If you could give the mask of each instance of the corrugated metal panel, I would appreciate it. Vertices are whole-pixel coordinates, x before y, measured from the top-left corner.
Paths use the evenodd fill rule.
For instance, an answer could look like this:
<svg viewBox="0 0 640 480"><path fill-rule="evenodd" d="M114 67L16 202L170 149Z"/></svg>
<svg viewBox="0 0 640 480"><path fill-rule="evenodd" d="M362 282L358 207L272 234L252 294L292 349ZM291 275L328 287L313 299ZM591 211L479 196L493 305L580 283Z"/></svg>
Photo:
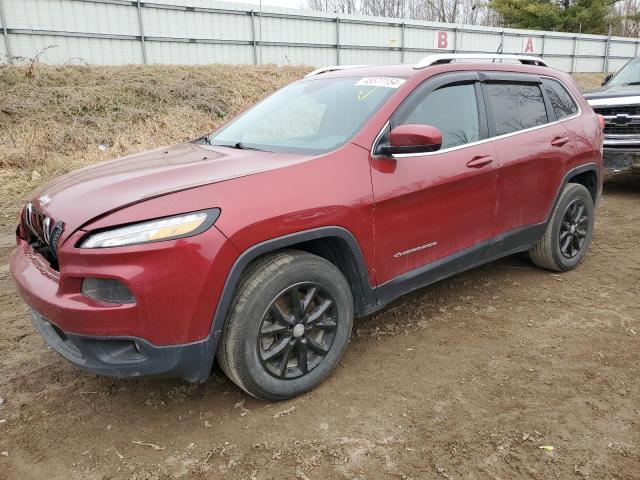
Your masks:
<svg viewBox="0 0 640 480"><path fill-rule="evenodd" d="M616 71L623 67L629 60L627 59L610 59L609 62L609 71ZM597 70L600 71L602 70Z"/></svg>
<svg viewBox="0 0 640 480"><path fill-rule="evenodd" d="M218 63L225 63L229 64L236 63L244 64L253 62L253 54L250 46L240 45L228 45L193 43L177 43L146 41L148 62L154 64L189 64L198 65Z"/></svg>
<svg viewBox="0 0 640 480"><path fill-rule="evenodd" d="M577 53L580 55L587 55L599 57L603 57L605 54L606 46L606 42L598 40L588 40L580 39L578 43Z"/></svg>
<svg viewBox="0 0 640 480"><path fill-rule="evenodd" d="M407 26L405 29L405 47L412 49L424 49L426 50L434 48L436 30L432 30Z"/></svg>
<svg viewBox="0 0 640 480"><path fill-rule="evenodd" d="M316 66L338 63L386 63L413 62L432 52L494 52L515 53L524 52L541 55L554 67L569 71L599 71L604 67L608 40L603 36L507 29L349 15L340 15L316 12L272 7L263 7L261 19L255 5L226 3L208 0L154 0L142 3L141 13L148 63L202 64L215 62L234 63L306 64ZM135 1L126 0L2 0L14 56L30 58L49 45L56 45L43 54L44 61L55 63L74 61L103 64L140 63L144 61L142 35ZM639 40L614 37L610 41L608 64L612 71L639 53ZM436 35L438 31L446 32L446 40L437 48ZM6 55L6 47L0 42L0 55Z"/></svg>
<svg viewBox="0 0 640 480"><path fill-rule="evenodd" d="M335 49L312 49L305 47L279 46L265 46L262 50L262 63L267 64L272 63L280 66L285 65L297 65L314 63L317 64L331 65L336 63L336 53Z"/></svg>
<svg viewBox="0 0 640 480"><path fill-rule="evenodd" d="M341 57L344 64L395 64L400 63L400 53L388 50L373 50L351 49L341 49Z"/></svg>
<svg viewBox="0 0 640 480"><path fill-rule="evenodd" d="M615 57L619 56L628 57L633 57L640 54L640 51L638 51L638 42L633 43L629 42L624 43L612 41L610 47L610 55Z"/></svg>
<svg viewBox="0 0 640 480"><path fill-rule="evenodd" d="M342 44L349 45L359 45L387 47L399 46L401 37L401 29L398 27L393 27L381 25L371 25L355 24L343 22L340 26L340 38Z"/></svg>
<svg viewBox="0 0 640 480"><path fill-rule="evenodd" d="M27 59L35 57L39 52L43 52L40 57L41 61L52 64L81 63L104 65L135 64L142 63L141 47L140 42L131 40L120 40L37 35L9 34L13 56ZM51 47L44 51L47 47Z"/></svg>
<svg viewBox="0 0 640 480"><path fill-rule="evenodd" d="M485 34L474 32L462 32L459 50L464 51L497 52L500 46L501 40L501 35Z"/></svg>
<svg viewBox="0 0 640 480"><path fill-rule="evenodd" d="M575 64L575 71L582 72L602 72L604 67L603 58L587 58L577 57Z"/></svg>
<svg viewBox="0 0 640 480"><path fill-rule="evenodd" d="M289 19L285 18L263 17L261 22L262 30L262 41L269 42L304 43L325 44L336 44L336 27L335 23L325 22L315 22L307 20ZM259 38L259 29L255 31ZM258 18L258 26L261 25ZM245 37L248 41L249 36Z"/></svg>
<svg viewBox="0 0 640 480"><path fill-rule="evenodd" d="M136 8L132 6L86 2L70 0L4 0L3 4L8 28L15 29L51 30L66 32L82 32L125 35L138 35L137 15Z"/></svg>
<svg viewBox="0 0 640 480"><path fill-rule="evenodd" d="M179 11L148 8L142 10L142 16L144 23L144 32L146 36L155 37L187 38L206 39L237 40L251 41L251 16L241 16L229 14L223 14L187 11ZM136 23L136 33L138 28Z"/></svg>
<svg viewBox="0 0 640 480"><path fill-rule="evenodd" d="M558 38L552 37L550 38L546 38L545 43L545 54L554 55L554 54L570 56L573 54L574 44L574 38Z"/></svg>

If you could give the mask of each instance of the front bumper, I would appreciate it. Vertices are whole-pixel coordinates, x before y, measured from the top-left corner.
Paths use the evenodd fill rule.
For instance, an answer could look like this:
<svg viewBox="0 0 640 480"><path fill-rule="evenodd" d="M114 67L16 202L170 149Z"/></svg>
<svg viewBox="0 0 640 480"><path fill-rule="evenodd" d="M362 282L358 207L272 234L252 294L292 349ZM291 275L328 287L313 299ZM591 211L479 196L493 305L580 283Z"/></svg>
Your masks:
<svg viewBox="0 0 640 480"><path fill-rule="evenodd" d="M183 345L156 346L143 339L134 337L92 337L65 332L37 312L32 311L32 318L35 327L50 347L66 359L81 369L100 375L123 378L133 378L142 376L157 377L177 377L193 383L204 382L209 378L217 343L217 335L213 334L201 341Z"/></svg>
<svg viewBox="0 0 640 480"><path fill-rule="evenodd" d="M609 172L618 172L630 170L640 170L640 136L632 135L625 135L609 134L605 133L603 151L604 149L604 167Z"/></svg>
<svg viewBox="0 0 640 480"><path fill-rule="evenodd" d="M24 240L17 238L17 247L10 256L10 269L19 293L34 313L34 325L52 348L75 365L97 374L120 377L163 376L179 377L194 382L204 381L209 375L214 358L218 334L211 331L213 318L228 270L237 257L237 251L214 226L198 236L153 244L92 250L75 248L80 232L59 248L60 270L56 270ZM119 304L95 300L82 294L81 287L83 278L114 278L126 285L135 296L135 303Z"/></svg>
<svg viewBox="0 0 640 480"><path fill-rule="evenodd" d="M605 169L609 172L618 172L634 170L635 171L640 171L640 146L633 148L608 148L605 144L603 159Z"/></svg>
<svg viewBox="0 0 640 480"><path fill-rule="evenodd" d="M29 306L66 332L93 337L134 337L144 339L154 345L182 345L202 340L209 336L218 299L231 264L238 257L231 245L218 230L213 227L206 232L194 237L145 245L99 249L82 249L74 247L77 239L75 234L59 249L60 271L54 270L43 257L35 252L27 242L18 238L17 245L10 258L10 269L20 294ZM94 300L81 293L83 278L106 278L117 279L129 289L135 298L135 303L119 304Z"/></svg>

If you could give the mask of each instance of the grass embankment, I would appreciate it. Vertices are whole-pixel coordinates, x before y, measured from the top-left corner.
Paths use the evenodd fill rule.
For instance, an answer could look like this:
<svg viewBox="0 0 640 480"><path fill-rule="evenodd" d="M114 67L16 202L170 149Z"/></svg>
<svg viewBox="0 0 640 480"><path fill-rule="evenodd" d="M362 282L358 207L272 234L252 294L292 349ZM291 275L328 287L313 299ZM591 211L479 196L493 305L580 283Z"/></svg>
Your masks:
<svg viewBox="0 0 640 480"><path fill-rule="evenodd" d="M5 208L17 207L35 186L53 177L88 164L138 151L192 139L209 131L271 92L302 76L309 69L305 67L245 66L214 65L206 67L130 66L120 67L96 67L35 65L32 76L26 67L0 67L0 181L2 186L0 198Z"/></svg>
<svg viewBox="0 0 640 480"><path fill-rule="evenodd" d="M4 211L17 211L30 191L39 184L51 178L81 166L138 151L188 140L213 129L227 119L276 89L300 77L310 69L306 67L244 66L213 65L206 67L131 66L117 67L47 66L38 64L33 68L0 66L0 180L2 187L0 197ZM575 77L584 89L598 86L603 74L582 74Z"/></svg>

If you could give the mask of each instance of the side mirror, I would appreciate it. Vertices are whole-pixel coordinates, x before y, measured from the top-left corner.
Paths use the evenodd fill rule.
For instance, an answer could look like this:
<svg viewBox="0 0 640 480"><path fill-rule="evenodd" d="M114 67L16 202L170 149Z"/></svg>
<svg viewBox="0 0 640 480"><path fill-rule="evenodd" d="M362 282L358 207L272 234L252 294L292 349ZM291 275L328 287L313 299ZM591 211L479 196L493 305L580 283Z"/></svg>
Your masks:
<svg viewBox="0 0 640 480"><path fill-rule="evenodd" d="M605 86L611 79L613 76L613 74L608 74L603 80L601 86Z"/></svg>
<svg viewBox="0 0 640 480"><path fill-rule="evenodd" d="M442 146L442 135L439 129L430 125L412 124L398 126L391 131L389 137L389 144L380 147L380 153L387 155L413 153L424 153L436 151Z"/></svg>

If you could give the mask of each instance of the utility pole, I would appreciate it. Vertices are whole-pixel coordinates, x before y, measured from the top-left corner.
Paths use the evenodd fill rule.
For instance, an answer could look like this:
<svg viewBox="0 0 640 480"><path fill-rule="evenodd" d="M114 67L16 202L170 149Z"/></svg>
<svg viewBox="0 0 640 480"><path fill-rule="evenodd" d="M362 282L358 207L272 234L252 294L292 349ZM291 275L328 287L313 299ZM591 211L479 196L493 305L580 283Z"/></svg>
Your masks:
<svg viewBox="0 0 640 480"><path fill-rule="evenodd" d="M259 5L259 57L258 64L262 65L262 0L260 0Z"/></svg>
<svg viewBox="0 0 640 480"><path fill-rule="evenodd" d="M12 55L10 43L8 35L7 27L2 4L2 0L0 0L0 23L2 23L2 27L4 38L7 57L9 63L13 65L13 55Z"/></svg>

